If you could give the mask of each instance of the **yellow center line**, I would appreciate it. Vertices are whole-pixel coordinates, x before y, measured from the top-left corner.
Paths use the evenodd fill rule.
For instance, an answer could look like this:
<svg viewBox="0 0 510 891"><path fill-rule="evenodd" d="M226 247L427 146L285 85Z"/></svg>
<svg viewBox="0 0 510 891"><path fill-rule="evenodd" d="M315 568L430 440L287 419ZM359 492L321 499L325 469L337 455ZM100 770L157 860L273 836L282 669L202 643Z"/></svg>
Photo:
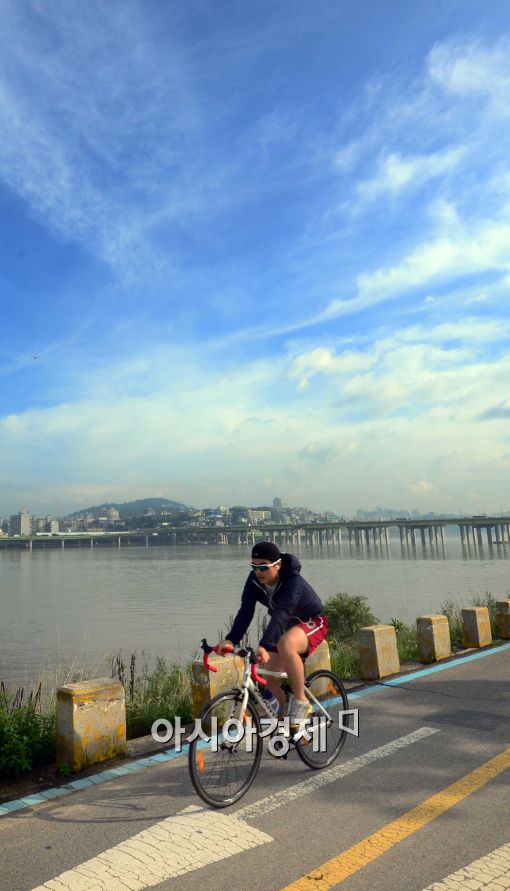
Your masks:
<svg viewBox="0 0 510 891"><path fill-rule="evenodd" d="M364 839L347 850L296 881L286 886L281 891L327 891L346 879L424 826L453 807L469 795L482 787L492 779L510 767L510 747L501 753L462 778Z"/></svg>

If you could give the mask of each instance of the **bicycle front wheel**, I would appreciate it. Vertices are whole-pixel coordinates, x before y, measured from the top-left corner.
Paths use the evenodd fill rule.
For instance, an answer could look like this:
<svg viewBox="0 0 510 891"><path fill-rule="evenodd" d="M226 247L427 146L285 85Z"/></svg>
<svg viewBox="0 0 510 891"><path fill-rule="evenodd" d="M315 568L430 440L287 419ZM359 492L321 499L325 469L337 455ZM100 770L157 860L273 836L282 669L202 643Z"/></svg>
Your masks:
<svg viewBox="0 0 510 891"><path fill-rule="evenodd" d="M239 689L220 693L205 706L200 716L201 724L204 733L211 736L210 741L196 739L189 744L189 769L192 782L197 794L210 806L218 808L225 807L232 804L242 797L252 784L258 769L262 753L261 725L258 714L252 702L248 700L245 715L241 715L242 694ZM225 723L230 720L237 723L230 724L230 731L226 730Z"/></svg>
<svg viewBox="0 0 510 891"><path fill-rule="evenodd" d="M327 717L311 699L313 710L310 725L314 730L309 741L303 736L296 743L296 749L303 762L312 769L320 769L329 765L336 759L344 744L347 735L342 718L341 712L348 709L348 700L342 681L331 672L326 670L318 670L310 675L306 682L306 686L326 711Z"/></svg>

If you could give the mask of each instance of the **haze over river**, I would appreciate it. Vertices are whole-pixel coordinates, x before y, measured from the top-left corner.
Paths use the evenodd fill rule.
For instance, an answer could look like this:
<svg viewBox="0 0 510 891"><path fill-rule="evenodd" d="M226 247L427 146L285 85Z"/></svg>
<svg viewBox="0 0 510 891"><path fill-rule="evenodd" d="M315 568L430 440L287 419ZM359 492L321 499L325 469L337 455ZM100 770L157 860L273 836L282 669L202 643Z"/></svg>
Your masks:
<svg viewBox="0 0 510 891"><path fill-rule="evenodd" d="M138 670L145 658L187 659L197 648L203 635L215 643L219 632L226 631L230 616L236 612L249 566L249 549L245 546L127 546L120 549L107 547L0 551L0 677L7 685L36 680L43 668L46 675L60 665L59 681L64 679L63 666L93 669L96 676L108 674L108 657L121 650L127 666L131 653L136 651ZM391 540L389 551L371 548L370 553L358 554L347 545L321 548L302 545L294 549L303 563L303 573L324 600L339 591L366 596L376 616L383 622L395 617L411 624L419 614L437 611L447 598L462 607L489 590L499 599L510 596L510 547L463 554L457 530L447 540L445 553L420 549L402 552L399 541Z"/></svg>

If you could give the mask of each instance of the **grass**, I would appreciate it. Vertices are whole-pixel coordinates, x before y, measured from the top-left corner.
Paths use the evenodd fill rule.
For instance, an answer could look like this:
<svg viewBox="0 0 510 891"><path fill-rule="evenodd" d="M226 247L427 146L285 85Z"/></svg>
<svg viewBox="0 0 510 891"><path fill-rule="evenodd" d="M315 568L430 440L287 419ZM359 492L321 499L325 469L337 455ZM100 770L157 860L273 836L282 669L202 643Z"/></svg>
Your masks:
<svg viewBox="0 0 510 891"><path fill-rule="evenodd" d="M128 672L121 651L110 660L110 675L119 679L125 688L126 698L126 732L129 739L150 733L153 722L161 717L172 722L179 715L183 723L191 719L191 661L184 665L178 662L170 662L158 657L150 668L146 661L137 672L137 654L132 654L127 661ZM10 693L1 682L0 687L0 777L17 776L39 765L51 763L55 760L56 746L56 687L51 696L48 688L43 700L43 686L40 682L34 692L25 693L25 688L20 686L15 693ZM80 670L65 678L67 683L83 680L98 674Z"/></svg>
<svg viewBox="0 0 510 891"><path fill-rule="evenodd" d="M128 739L134 738L151 733L152 724L158 719L165 719L172 722L179 715L183 723L192 719L191 695L192 667L191 661L184 665L177 662L168 662L161 657L157 657L151 670L145 662L139 675L136 670L137 654L132 654L129 661L129 675L126 679L126 668L120 651L112 660L112 675L120 680L126 690L126 731Z"/></svg>
<svg viewBox="0 0 510 891"><path fill-rule="evenodd" d="M395 628L397 644L397 648L400 662L417 661L419 658L418 641L417 628L406 624L400 620L391 618L390 623Z"/></svg>
<svg viewBox="0 0 510 891"><path fill-rule="evenodd" d="M2 683L0 687L0 776L18 776L23 772L50 761L54 759L56 748L56 714L54 708L47 711L41 710L41 687L25 696L23 687L18 688L15 694L10 694Z"/></svg>
<svg viewBox="0 0 510 891"><path fill-rule="evenodd" d="M357 644L353 641L340 641L328 638L330 647L331 670L341 678L348 679L359 676L360 670L359 654Z"/></svg>

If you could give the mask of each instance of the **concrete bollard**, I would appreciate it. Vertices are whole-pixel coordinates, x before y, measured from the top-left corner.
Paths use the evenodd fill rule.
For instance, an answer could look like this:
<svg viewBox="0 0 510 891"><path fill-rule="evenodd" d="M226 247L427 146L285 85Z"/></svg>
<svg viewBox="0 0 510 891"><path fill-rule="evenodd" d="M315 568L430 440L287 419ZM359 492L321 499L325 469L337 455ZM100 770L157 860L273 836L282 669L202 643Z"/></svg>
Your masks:
<svg viewBox="0 0 510 891"><path fill-rule="evenodd" d="M451 645L448 619L445 615L431 614L422 616L417 618L417 629L419 656L421 662L426 663L431 663L451 656Z"/></svg>
<svg viewBox="0 0 510 891"><path fill-rule="evenodd" d="M307 676L320 669L331 671L331 666L329 646L327 640L324 640L306 660L305 665L305 672Z"/></svg>
<svg viewBox="0 0 510 891"><path fill-rule="evenodd" d="M395 628L391 625L377 625L361 628L359 632L359 650L361 679L373 680L393 674L397 674L400 670L400 663L398 653Z"/></svg>
<svg viewBox="0 0 510 891"><path fill-rule="evenodd" d="M502 601L497 601L496 606L496 619L499 638L507 640L510 639L510 599Z"/></svg>
<svg viewBox="0 0 510 891"><path fill-rule="evenodd" d="M192 703L193 717L197 719L203 708L213 696L231 689L240 685L242 681L243 661L240 657L234 657L230 655L223 657L211 654L208 660L219 670L215 673L210 672L204 667L202 659L195 660L192 667ZM319 669L331 669L328 641L324 641L306 661L305 668L307 676Z"/></svg>
<svg viewBox="0 0 510 891"><path fill-rule="evenodd" d="M87 766L125 754L126 743L125 694L122 684L115 680L102 678L61 686L57 692L57 743L56 764L58 768L65 766L75 773Z"/></svg>
<svg viewBox="0 0 510 891"><path fill-rule="evenodd" d="M492 644L492 636L490 623L489 612L487 607L462 608L462 616L464 631L464 643L466 647L470 647L479 648Z"/></svg>
<svg viewBox="0 0 510 891"><path fill-rule="evenodd" d="M229 655L224 657L211 653L209 657L210 664L217 668L217 672L208 671L203 664L202 658L195 660L192 667L192 710L193 718L197 718L208 701L218 694L241 684L243 672L243 659Z"/></svg>

